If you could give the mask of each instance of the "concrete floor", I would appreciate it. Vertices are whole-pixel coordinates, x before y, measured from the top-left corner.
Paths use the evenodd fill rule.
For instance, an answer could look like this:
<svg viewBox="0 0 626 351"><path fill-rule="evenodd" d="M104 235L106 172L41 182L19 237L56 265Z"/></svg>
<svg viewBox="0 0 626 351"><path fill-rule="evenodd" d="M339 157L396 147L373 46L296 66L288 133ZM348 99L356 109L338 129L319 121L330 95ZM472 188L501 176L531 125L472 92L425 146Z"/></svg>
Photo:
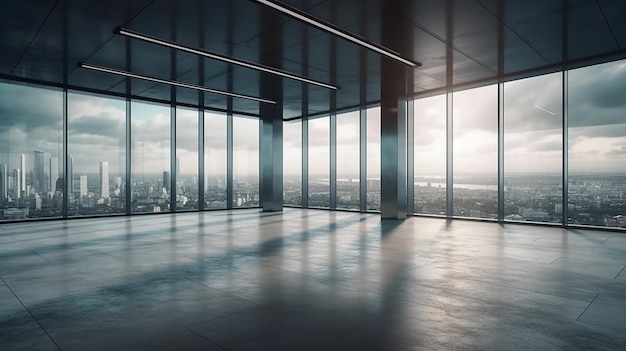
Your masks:
<svg viewBox="0 0 626 351"><path fill-rule="evenodd" d="M378 215L310 210L286 209L282 214L249 210L6 224L0 225L0 350L160 350L304 350L626 350L626 233L616 233L466 221L423 218L381 222Z"/></svg>

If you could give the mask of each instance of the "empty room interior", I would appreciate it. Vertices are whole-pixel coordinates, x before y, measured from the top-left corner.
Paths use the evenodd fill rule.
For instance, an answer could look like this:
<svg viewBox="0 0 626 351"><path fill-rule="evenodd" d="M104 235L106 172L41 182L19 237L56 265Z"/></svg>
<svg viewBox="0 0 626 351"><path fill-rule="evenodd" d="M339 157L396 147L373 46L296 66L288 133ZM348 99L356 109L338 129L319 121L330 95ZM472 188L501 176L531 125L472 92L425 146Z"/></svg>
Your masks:
<svg viewBox="0 0 626 351"><path fill-rule="evenodd" d="M0 337L0 350L626 350L626 2L619 0L107 0L4 0L0 6Z"/></svg>

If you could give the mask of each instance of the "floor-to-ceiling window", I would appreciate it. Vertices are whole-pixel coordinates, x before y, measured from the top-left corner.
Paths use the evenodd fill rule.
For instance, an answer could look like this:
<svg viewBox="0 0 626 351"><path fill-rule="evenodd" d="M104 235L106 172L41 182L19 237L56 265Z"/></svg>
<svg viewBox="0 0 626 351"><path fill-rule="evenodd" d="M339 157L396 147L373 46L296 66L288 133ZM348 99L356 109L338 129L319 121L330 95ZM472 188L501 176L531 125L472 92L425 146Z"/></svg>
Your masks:
<svg viewBox="0 0 626 351"><path fill-rule="evenodd" d="M222 209L227 207L227 118L226 114L221 114L205 111L204 116L204 153L205 195L205 209Z"/></svg>
<svg viewBox="0 0 626 351"><path fill-rule="evenodd" d="M233 207L248 207L260 205L259 198L259 118L254 118L233 116L233 176Z"/></svg>
<svg viewBox="0 0 626 351"><path fill-rule="evenodd" d="M170 210L171 179L170 172L170 128L171 112L169 106L137 102L131 102L131 150L132 154L131 177L132 191L131 212L166 212Z"/></svg>
<svg viewBox="0 0 626 351"><path fill-rule="evenodd" d="M63 93L59 90L24 85L0 83L0 220L8 220L45 217L59 217L63 215L63 101Z"/></svg>
<svg viewBox="0 0 626 351"><path fill-rule="evenodd" d="M380 155L381 147L380 143L381 133L381 116L380 107L374 107L366 110L367 128L366 134L367 136L367 152L366 156L367 168L367 176L366 174L367 185L366 206L367 210L380 210L380 168L381 159Z"/></svg>
<svg viewBox="0 0 626 351"><path fill-rule="evenodd" d="M336 139L337 151L337 175L336 194L337 208L352 209L360 209L360 186L359 188L360 158L360 144L359 140L360 136L360 116L359 111L347 112L349 113L338 114L336 118L337 124L337 135Z"/></svg>
<svg viewBox="0 0 626 351"><path fill-rule="evenodd" d="M309 166L308 164L309 174L308 179L309 195L308 193L309 206L328 208L330 205L330 187L329 183L330 179L330 117L321 117L319 118L313 118L308 121L308 127L309 133L308 137L309 143L308 147L309 155Z"/></svg>
<svg viewBox="0 0 626 351"><path fill-rule="evenodd" d="M302 121L299 119L291 121L284 122L283 129L283 174L283 199L285 205L302 206Z"/></svg>
<svg viewBox="0 0 626 351"><path fill-rule="evenodd" d="M562 154L563 150L562 139L562 73L555 73L504 83L504 153L505 219L510 220L545 222L561 222L563 210L562 201Z"/></svg>
<svg viewBox="0 0 626 351"><path fill-rule="evenodd" d="M126 203L126 132L126 100L100 96L88 95L77 93L68 93L68 164L69 176L68 196L69 216L80 215L95 215L119 213L125 213ZM62 181L57 187L63 187Z"/></svg>
<svg viewBox="0 0 626 351"><path fill-rule="evenodd" d="M176 113L176 158L175 163L176 167L175 171L176 181L176 210L198 210L199 206L198 202L199 198L198 193L199 188L198 181L198 111L196 110L181 108L177 108Z"/></svg>
<svg viewBox="0 0 626 351"><path fill-rule="evenodd" d="M466 90L453 93L453 216L484 218L498 218L498 212L498 88L496 84L484 87Z"/></svg>
<svg viewBox="0 0 626 351"><path fill-rule="evenodd" d="M415 213L422 214L446 215L446 118L446 95L439 95L420 99L414 101L414 205Z"/></svg>
<svg viewBox="0 0 626 351"><path fill-rule="evenodd" d="M623 60L574 70L568 72L568 124L569 128L568 143L568 221L572 224L617 227L626 228L626 85L626 61Z"/></svg>

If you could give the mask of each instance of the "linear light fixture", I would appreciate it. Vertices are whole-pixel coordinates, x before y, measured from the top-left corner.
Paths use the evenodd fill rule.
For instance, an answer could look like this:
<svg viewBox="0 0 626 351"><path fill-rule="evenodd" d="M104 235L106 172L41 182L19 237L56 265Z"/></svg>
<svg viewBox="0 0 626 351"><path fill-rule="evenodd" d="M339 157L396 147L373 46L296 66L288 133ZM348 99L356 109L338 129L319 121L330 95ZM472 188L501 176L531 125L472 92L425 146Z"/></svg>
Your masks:
<svg viewBox="0 0 626 351"><path fill-rule="evenodd" d="M285 4L279 3L275 1L265 0L253 0L270 7L298 20L305 22L317 28L338 36L364 47L396 60L412 67L416 67L421 66L421 63L409 60L402 57L397 53L383 46L373 43L367 41L343 30L336 26L322 20L314 17L300 10Z"/></svg>
<svg viewBox="0 0 626 351"><path fill-rule="evenodd" d="M204 50L181 45L171 41L158 38L136 32L123 28L119 28L116 32L121 35L141 40L163 46L183 51L202 56L245 67L264 72L273 74L292 79L330 89L337 91L338 87L333 85L313 80L273 68L241 60L235 59L229 57Z"/></svg>
<svg viewBox="0 0 626 351"><path fill-rule="evenodd" d="M103 72L149 81L164 84L197 90L212 93L261 102L265 103L276 104L276 102L271 100L256 97L247 95L232 93L226 91L216 90L193 84L185 83L176 81L150 77L132 73L125 71L87 64L81 63L78 65L83 68Z"/></svg>

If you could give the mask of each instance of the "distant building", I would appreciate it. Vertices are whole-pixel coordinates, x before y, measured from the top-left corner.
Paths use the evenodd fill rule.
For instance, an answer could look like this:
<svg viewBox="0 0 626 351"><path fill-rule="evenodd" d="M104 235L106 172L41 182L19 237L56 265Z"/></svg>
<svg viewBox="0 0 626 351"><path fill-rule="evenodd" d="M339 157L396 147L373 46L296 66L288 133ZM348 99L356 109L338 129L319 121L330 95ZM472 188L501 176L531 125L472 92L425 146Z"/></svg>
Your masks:
<svg viewBox="0 0 626 351"><path fill-rule="evenodd" d="M39 192L39 193L43 193L47 191L46 186L45 174L44 167L44 152L35 150L34 153L34 184L35 190Z"/></svg>
<svg viewBox="0 0 626 351"><path fill-rule="evenodd" d="M49 185L49 191L54 194L55 193L57 189L56 184L57 184L57 180L59 177L59 165L58 158L54 157L50 157L50 164Z"/></svg>
<svg viewBox="0 0 626 351"><path fill-rule="evenodd" d="M626 228L626 216L620 215L616 215L618 216L608 217L606 220L606 226L609 227L617 227Z"/></svg>
<svg viewBox="0 0 626 351"><path fill-rule="evenodd" d="M6 164L0 164L0 204L6 204L8 200L9 176L8 178L8 168Z"/></svg>
<svg viewBox="0 0 626 351"><path fill-rule="evenodd" d="M171 185L170 178L170 174L168 171L164 171L163 174L163 188L167 190L169 193L170 187L170 183Z"/></svg>
<svg viewBox="0 0 626 351"><path fill-rule="evenodd" d="M88 193L87 179L87 175L82 175L80 176L79 191L79 195L82 197L87 195Z"/></svg>
<svg viewBox="0 0 626 351"><path fill-rule="evenodd" d="M99 170L100 182L99 181L101 192L101 198L107 199L110 198L109 179L109 173L108 162L106 161L101 161L99 166Z"/></svg>

